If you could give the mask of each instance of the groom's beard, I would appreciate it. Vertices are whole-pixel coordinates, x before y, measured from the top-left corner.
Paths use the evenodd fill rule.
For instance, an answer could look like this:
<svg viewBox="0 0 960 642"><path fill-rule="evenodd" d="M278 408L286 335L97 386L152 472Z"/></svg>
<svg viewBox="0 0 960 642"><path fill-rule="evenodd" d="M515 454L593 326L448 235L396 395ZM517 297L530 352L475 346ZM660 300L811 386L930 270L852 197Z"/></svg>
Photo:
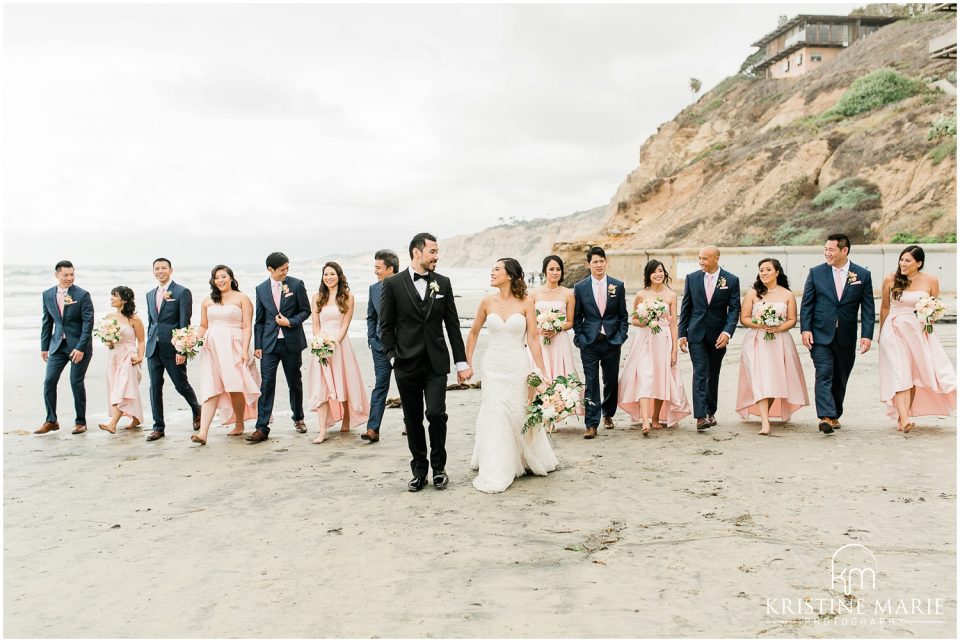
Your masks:
<svg viewBox="0 0 960 642"><path fill-rule="evenodd" d="M430 261L423 261L421 260L418 264L421 272L425 272L430 273L434 272L436 267L436 260Z"/></svg>

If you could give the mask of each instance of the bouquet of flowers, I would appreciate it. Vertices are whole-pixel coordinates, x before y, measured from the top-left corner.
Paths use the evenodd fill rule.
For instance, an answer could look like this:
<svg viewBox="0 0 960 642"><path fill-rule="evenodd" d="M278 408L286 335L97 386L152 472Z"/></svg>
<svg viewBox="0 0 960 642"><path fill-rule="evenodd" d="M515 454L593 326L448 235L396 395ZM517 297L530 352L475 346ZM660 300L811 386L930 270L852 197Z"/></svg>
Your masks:
<svg viewBox="0 0 960 642"><path fill-rule="evenodd" d="M115 346L120 340L120 326L117 318L103 318L93 330L93 334L98 337L101 341L108 349L113 350Z"/></svg>
<svg viewBox="0 0 960 642"><path fill-rule="evenodd" d="M566 317L564 312L551 310L537 313L537 323L539 328L545 331L561 332L566 321ZM542 341L543 345L550 345L551 341L549 337L543 336Z"/></svg>
<svg viewBox="0 0 960 642"><path fill-rule="evenodd" d="M768 302L760 302L757 312L751 319L753 323L767 327L775 327L785 322L785 317L778 313L774 305ZM776 337L772 331L766 330L764 336L764 340L772 340Z"/></svg>
<svg viewBox="0 0 960 642"><path fill-rule="evenodd" d="M662 330L659 324L659 319L666 314L668 310L668 306L660 297L651 300L647 299L641 301L631 316L650 329L653 334L659 334Z"/></svg>
<svg viewBox="0 0 960 642"><path fill-rule="evenodd" d="M185 356L188 360L197 356L204 343L203 339L197 336L196 331L192 325L184 328L173 329L171 342L174 346L177 353Z"/></svg>
<svg viewBox="0 0 960 642"><path fill-rule="evenodd" d="M521 432L525 434L528 429L543 427L551 432L555 429L555 425L567 417L582 410L583 406L583 395L585 387L575 374L559 376L549 385L545 382L539 373L531 373L527 379L528 385L534 389L535 393L527 408L527 416Z"/></svg>
<svg viewBox="0 0 960 642"><path fill-rule="evenodd" d="M923 326L923 332L929 334L933 332L933 324L943 318L946 311L946 307L942 300L938 297L928 296L923 296L915 305L914 313L918 318Z"/></svg>
<svg viewBox="0 0 960 642"><path fill-rule="evenodd" d="M321 364L326 366L330 357L332 356L337 346L337 342L331 338L321 336L319 337L314 337L311 342L310 349L311 353L318 357Z"/></svg>

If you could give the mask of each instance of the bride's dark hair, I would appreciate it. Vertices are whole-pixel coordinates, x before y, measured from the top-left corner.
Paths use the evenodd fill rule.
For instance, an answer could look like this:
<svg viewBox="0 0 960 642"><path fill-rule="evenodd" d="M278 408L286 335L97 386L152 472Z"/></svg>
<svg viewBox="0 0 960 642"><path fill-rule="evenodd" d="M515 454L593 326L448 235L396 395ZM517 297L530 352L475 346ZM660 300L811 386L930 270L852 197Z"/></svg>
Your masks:
<svg viewBox="0 0 960 642"><path fill-rule="evenodd" d="M510 258L502 258L497 261L503 263L506 272L511 282L511 294L517 299L522 301L527 296L527 285L524 277L524 273L520 264L516 259Z"/></svg>
<svg viewBox="0 0 960 642"><path fill-rule="evenodd" d="M211 300L217 304L222 304L222 294L215 284L215 280L217 272L224 271L228 274L230 278L231 290L235 291L239 291L238 283L231 268L222 264L214 267L211 272L211 277L208 284L211 286Z"/></svg>

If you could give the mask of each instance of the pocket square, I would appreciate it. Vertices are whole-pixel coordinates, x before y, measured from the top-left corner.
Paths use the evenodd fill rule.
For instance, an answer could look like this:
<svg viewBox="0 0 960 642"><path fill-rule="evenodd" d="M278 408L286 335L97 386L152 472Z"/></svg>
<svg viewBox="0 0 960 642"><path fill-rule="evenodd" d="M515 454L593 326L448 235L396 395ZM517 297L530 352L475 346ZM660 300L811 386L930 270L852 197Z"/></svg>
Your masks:
<svg viewBox="0 0 960 642"><path fill-rule="evenodd" d="M284 295L284 298L286 298L294 296L294 293L289 293Z"/></svg>
<svg viewBox="0 0 960 642"><path fill-rule="evenodd" d="M434 298L438 300L444 298L444 295L440 294L436 294Z"/></svg>
<svg viewBox="0 0 960 642"><path fill-rule="evenodd" d="M852 286L862 285L862 282L860 281L856 281L852 282L847 283L849 284L847 285Z"/></svg>

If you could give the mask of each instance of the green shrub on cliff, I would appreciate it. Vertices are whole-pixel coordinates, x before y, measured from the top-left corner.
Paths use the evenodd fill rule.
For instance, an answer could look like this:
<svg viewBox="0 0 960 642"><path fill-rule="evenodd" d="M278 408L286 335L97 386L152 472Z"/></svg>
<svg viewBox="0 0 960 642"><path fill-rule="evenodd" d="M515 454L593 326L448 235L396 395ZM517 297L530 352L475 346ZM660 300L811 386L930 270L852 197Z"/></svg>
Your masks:
<svg viewBox="0 0 960 642"><path fill-rule="evenodd" d="M919 93L924 89L924 85L918 81L907 77L893 69L885 68L876 70L856 79L834 107L824 113L824 117L833 114L846 118L854 116L910 97Z"/></svg>
<svg viewBox="0 0 960 642"><path fill-rule="evenodd" d="M856 178L850 178L837 181L822 191L811 201L811 205L816 208L828 212L832 212L839 209L854 210L871 209L879 206L880 194L876 187L870 183Z"/></svg>

